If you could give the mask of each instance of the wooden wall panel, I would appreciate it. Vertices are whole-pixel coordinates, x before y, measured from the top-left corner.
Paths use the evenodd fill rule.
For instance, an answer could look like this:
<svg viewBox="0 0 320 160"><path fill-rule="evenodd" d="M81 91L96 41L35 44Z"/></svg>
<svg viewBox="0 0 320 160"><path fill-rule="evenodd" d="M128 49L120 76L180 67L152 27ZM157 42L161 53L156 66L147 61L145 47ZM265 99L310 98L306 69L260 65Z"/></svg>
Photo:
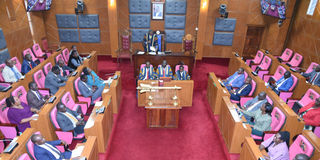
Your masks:
<svg viewBox="0 0 320 160"><path fill-rule="evenodd" d="M310 0L304 0L300 2L300 3L291 33L289 39L287 47L292 49L292 50L301 54L305 57L304 58L302 65L304 67L308 67L311 62L320 62L320 28L319 30L320 22L320 6L319 2L317 8L315 11L313 16L307 16L306 14L308 6L310 2Z"/></svg>
<svg viewBox="0 0 320 160"><path fill-rule="evenodd" d="M22 64L22 51L27 48L31 47L33 44L33 39L36 43L41 42L41 37L45 37L45 33L44 24L42 18L42 12L30 12L31 24L33 31L34 31L32 36L31 31L29 25L28 17L22 0L0 0L0 26L3 30L5 38L7 43L7 47L10 53L11 57L17 56ZM12 7L10 11L11 14L14 14L14 19L9 19L7 11L7 3L11 3Z"/></svg>
<svg viewBox="0 0 320 160"><path fill-rule="evenodd" d="M79 52L85 52L87 53L93 50L97 51L97 54L110 54L110 42L109 33L108 10L108 0L84 0L86 8L84 14L99 14L100 36L101 43L62 43L61 46L65 46L69 48L73 45L77 45ZM57 27L55 14L75 14L76 0L54 0L49 11L44 12L44 20L48 39L50 43L59 43L58 27Z"/></svg>
<svg viewBox="0 0 320 160"><path fill-rule="evenodd" d="M186 24L185 27L185 34L190 34L195 35L195 28L197 27L198 21L199 10L200 4L200 0L187 0ZM118 21L119 29L120 31L124 29L129 29L129 10L128 5L129 1L127 0L119 0L117 1L118 5ZM151 22L150 29L154 31L159 30L164 31L164 27L165 21L163 20L151 20ZM170 50L174 52L181 52L182 46L180 43L167 43L167 50ZM142 43L133 43L133 50L138 49L143 50Z"/></svg>

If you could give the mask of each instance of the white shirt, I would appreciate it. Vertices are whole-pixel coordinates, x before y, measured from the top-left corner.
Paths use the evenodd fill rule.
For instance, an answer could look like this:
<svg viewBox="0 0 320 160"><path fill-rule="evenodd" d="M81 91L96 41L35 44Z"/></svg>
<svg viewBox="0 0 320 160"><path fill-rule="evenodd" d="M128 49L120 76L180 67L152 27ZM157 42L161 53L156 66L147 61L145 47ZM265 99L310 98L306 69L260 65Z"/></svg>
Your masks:
<svg viewBox="0 0 320 160"><path fill-rule="evenodd" d="M15 73L12 71L10 67L6 66L5 66L2 72L2 76L3 76L5 82L18 82L16 81L20 80L15 77ZM22 75L16 67L17 66L13 66L13 69L17 71L20 75L22 78Z"/></svg>

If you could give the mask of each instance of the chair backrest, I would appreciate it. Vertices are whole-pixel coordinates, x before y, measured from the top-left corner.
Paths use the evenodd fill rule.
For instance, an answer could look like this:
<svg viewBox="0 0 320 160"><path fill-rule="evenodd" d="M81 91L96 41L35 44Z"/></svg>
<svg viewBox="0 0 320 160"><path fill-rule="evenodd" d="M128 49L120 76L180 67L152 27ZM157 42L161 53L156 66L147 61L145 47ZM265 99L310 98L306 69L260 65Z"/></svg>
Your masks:
<svg viewBox="0 0 320 160"><path fill-rule="evenodd" d="M43 69L46 76L51 70L52 68L52 66L51 62L47 62L49 63L45 64Z"/></svg>
<svg viewBox="0 0 320 160"><path fill-rule="evenodd" d="M313 145L302 135L299 135L294 142L290 145L289 149L290 159L294 159L294 157L298 154L302 153L305 154L310 157L313 155L314 149Z"/></svg>
<svg viewBox="0 0 320 160"><path fill-rule="evenodd" d="M292 75L293 80L293 84L289 90L287 91L293 91L293 90L296 86L298 82L298 78L296 76L292 74L291 77Z"/></svg>
<svg viewBox="0 0 320 160"><path fill-rule="evenodd" d="M55 63L58 64L58 62L60 59L63 60L63 61L66 66L67 63L63 57L62 54L58 54L55 58Z"/></svg>
<svg viewBox="0 0 320 160"><path fill-rule="evenodd" d="M141 64L140 69L140 70L147 65L145 64ZM153 68L153 65L150 65L151 68Z"/></svg>
<svg viewBox="0 0 320 160"><path fill-rule="evenodd" d="M253 61L255 64L260 64L262 60L264 57L264 53L262 51L258 50L255 57Z"/></svg>
<svg viewBox="0 0 320 160"><path fill-rule="evenodd" d="M17 87L14 91L12 91L11 95L13 96L17 96L20 100L20 101L25 103L28 104L27 101L26 97L27 93L27 92L23 86L21 86Z"/></svg>
<svg viewBox="0 0 320 160"><path fill-rule="evenodd" d="M0 122L3 123L10 123L9 118L8 120L7 113L9 108L7 108L6 103L6 98L5 98L1 100L0 103Z"/></svg>
<svg viewBox="0 0 320 160"><path fill-rule="evenodd" d="M298 53L295 53L293 57L290 61L289 63L292 67L296 67L299 66L303 59L303 56Z"/></svg>
<svg viewBox="0 0 320 160"><path fill-rule="evenodd" d="M274 107L274 108L271 114L272 118L271 129L271 131L280 131L283 126L284 125L286 120L286 116L278 107Z"/></svg>
<svg viewBox="0 0 320 160"><path fill-rule="evenodd" d="M45 50L49 50L49 46L48 41L46 37L43 37L41 40L42 45L44 49Z"/></svg>
<svg viewBox="0 0 320 160"><path fill-rule="evenodd" d="M271 65L272 61L272 59L270 57L266 56L265 55L260 65L258 66L263 70L268 70Z"/></svg>
<svg viewBox="0 0 320 160"><path fill-rule="evenodd" d="M179 69L180 65L176 65L175 67L175 71L176 73ZM188 72L188 65L183 65L185 71Z"/></svg>
<svg viewBox="0 0 320 160"><path fill-rule="evenodd" d="M320 137L320 127L316 127L314 131L314 133L319 139Z"/></svg>
<svg viewBox="0 0 320 160"><path fill-rule="evenodd" d="M309 73L313 71L316 67L316 66L320 65L314 62L312 62L307 69L305 73Z"/></svg>
<svg viewBox="0 0 320 160"><path fill-rule="evenodd" d="M268 95L266 96L267 102L268 102L272 105L273 105L273 101Z"/></svg>
<svg viewBox="0 0 320 160"><path fill-rule="evenodd" d="M32 141L30 140L32 139L29 139L26 144L26 147L28 155L33 159L36 160L34 153L34 145ZM35 132L35 134L40 134L40 132Z"/></svg>
<svg viewBox="0 0 320 160"><path fill-rule="evenodd" d="M122 44L121 42L122 48L124 50L129 50L130 48L130 35L121 35Z"/></svg>
<svg viewBox="0 0 320 160"><path fill-rule="evenodd" d="M62 54L66 63L67 62L69 61L69 52L68 48L65 48L62 52Z"/></svg>
<svg viewBox="0 0 320 160"><path fill-rule="evenodd" d="M280 58L284 61L289 61L292 55L293 55L293 51L291 49L287 48L283 51L283 52Z"/></svg>
<svg viewBox="0 0 320 160"><path fill-rule="evenodd" d="M319 93L318 93L312 89L310 89L312 88L308 89L304 95L298 102L303 106L307 105L312 102L316 100L316 99L320 97Z"/></svg>
<svg viewBox="0 0 320 160"><path fill-rule="evenodd" d="M64 105L65 103L65 106L72 110L75 105L76 105L70 93L71 92L67 92L62 96L61 101Z"/></svg>
<svg viewBox="0 0 320 160"><path fill-rule="evenodd" d="M252 96L256 88L256 83L253 79L251 82L252 88L249 94L248 95L248 96Z"/></svg>
<svg viewBox="0 0 320 160"><path fill-rule="evenodd" d="M4 82L4 77L3 79L2 72L3 70L6 65L3 63L4 64L0 64L0 74L1 72L0 77L0 81Z"/></svg>
<svg viewBox="0 0 320 160"><path fill-rule="evenodd" d="M245 79L246 80L248 76L248 73L244 71Z"/></svg>
<svg viewBox="0 0 320 160"><path fill-rule="evenodd" d="M17 160L31 160L28 154L26 153L25 153L21 155Z"/></svg>
<svg viewBox="0 0 320 160"><path fill-rule="evenodd" d="M60 127L56 119L57 111L56 105L55 107L53 107L51 111L49 116L51 121L53 125L56 129L60 129Z"/></svg>
<svg viewBox="0 0 320 160"><path fill-rule="evenodd" d="M35 44L34 44L32 48L34 52L34 54L38 57L40 57L44 55L45 54L42 50L39 44L37 43Z"/></svg>
<svg viewBox="0 0 320 160"><path fill-rule="evenodd" d="M273 77L276 81L280 79L284 74L286 71L286 70L283 66L279 65L276 70L276 71L273 76Z"/></svg>
<svg viewBox="0 0 320 160"><path fill-rule="evenodd" d="M23 56L24 58L26 54L30 54L32 57L32 61L34 61L38 60L35 56L31 49L29 48L28 48L23 51Z"/></svg>
<svg viewBox="0 0 320 160"><path fill-rule="evenodd" d="M12 60L14 64L19 71L20 73L21 71L21 64L17 57L13 57L12 59L11 57L11 62Z"/></svg>
<svg viewBox="0 0 320 160"><path fill-rule="evenodd" d="M33 74L33 78L35 82L38 86L40 88L45 88L45 75L43 71L44 70L39 70Z"/></svg>
<svg viewBox="0 0 320 160"><path fill-rule="evenodd" d="M78 84L80 80L80 77L76 78L78 79L75 79L74 83L74 87L77 94L77 95L81 95L81 93L79 89Z"/></svg>
<svg viewBox="0 0 320 160"><path fill-rule="evenodd" d="M184 40L184 45L185 43L184 47L185 51L191 51L193 48L193 41L191 40Z"/></svg>

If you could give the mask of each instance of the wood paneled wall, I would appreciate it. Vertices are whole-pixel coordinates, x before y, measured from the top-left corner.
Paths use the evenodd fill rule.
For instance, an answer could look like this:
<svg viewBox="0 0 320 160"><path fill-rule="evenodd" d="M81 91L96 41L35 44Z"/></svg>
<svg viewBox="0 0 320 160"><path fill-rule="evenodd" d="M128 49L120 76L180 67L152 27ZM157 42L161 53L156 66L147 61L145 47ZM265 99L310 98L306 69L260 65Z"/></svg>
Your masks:
<svg viewBox="0 0 320 160"><path fill-rule="evenodd" d="M310 16L306 15L306 14L310 0L301 0L293 26L292 30L290 33L290 35L287 47L291 49L295 52L297 52L303 55L304 56L304 60L303 61L302 66L307 67L309 66L311 62L320 62L320 8L320 4L318 1L318 5L316 10L315 11L313 16Z"/></svg>
<svg viewBox="0 0 320 160"><path fill-rule="evenodd" d="M185 34L190 34L195 35L195 28L197 27L199 11L200 4L200 0L187 0L186 24L185 27ZM128 5L129 1L127 0L118 0L118 21L119 29L120 31L124 29L129 29L129 9ZM163 31L164 31L164 27L165 21L163 20L151 20L151 24L150 29L154 31L158 30ZM167 43L167 50L170 50L174 52L181 52L182 48L182 47L181 43ZM133 43L133 49L139 49L143 50L142 43Z"/></svg>
<svg viewBox="0 0 320 160"><path fill-rule="evenodd" d="M280 28L277 23L277 19L269 16L262 15L261 11L260 0L207 0L208 4L208 15L205 26L205 38L203 46L203 53L199 52L199 56L196 58L207 57L230 57L232 51L242 53L244 47L247 29L248 26L265 26L265 32L262 41L261 48L265 48L271 51L273 54L278 55L282 50L285 39L287 34L288 28L292 13L293 8L296 0L290 0L288 7L287 18L284 23ZM215 18L220 17L218 10L220 4L227 4L227 9L229 13L229 18L236 18L237 20L234 36L233 45L231 46L224 46L212 45L213 36L214 32ZM199 22L199 27L201 24L203 22Z"/></svg>
<svg viewBox="0 0 320 160"><path fill-rule="evenodd" d="M62 43L61 46L65 46L69 48L73 45L77 45L77 49L81 52L85 52L87 53L93 50L97 51L97 54L110 54L110 40L109 36L108 7L108 0L84 0L86 8L84 14L99 14L100 36L101 43ZM59 39L58 28L56 22L56 14L75 14L76 0L52 0L51 10L44 12L44 20L48 39L50 43L59 43Z"/></svg>
<svg viewBox="0 0 320 160"><path fill-rule="evenodd" d="M0 0L0 28L2 28L7 43L7 47L10 53L11 57L17 56L22 63L22 51L27 48L30 48L33 44L33 40L41 45L41 38L46 36L46 34L42 16L42 12L30 12L31 24L32 29L34 34L32 34L29 26L29 22L26 10L22 0ZM7 7L10 13L14 18L9 20L9 14L8 16Z"/></svg>

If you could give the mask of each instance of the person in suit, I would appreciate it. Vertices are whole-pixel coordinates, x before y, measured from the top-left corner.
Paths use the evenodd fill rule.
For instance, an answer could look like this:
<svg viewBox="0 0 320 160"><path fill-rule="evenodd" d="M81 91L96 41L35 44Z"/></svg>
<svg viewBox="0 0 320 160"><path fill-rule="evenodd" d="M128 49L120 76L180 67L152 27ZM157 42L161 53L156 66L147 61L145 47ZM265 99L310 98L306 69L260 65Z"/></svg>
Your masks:
<svg viewBox="0 0 320 160"><path fill-rule="evenodd" d="M32 56L30 54L26 54L21 67L21 73L24 74L28 73L31 69L37 66L37 65L36 63L32 61Z"/></svg>
<svg viewBox="0 0 320 160"><path fill-rule="evenodd" d="M87 83L87 76L85 75L81 75L80 80L78 83L79 90L82 96L87 97L91 97L91 105L93 105L95 100L99 98L100 97L101 97L104 87L105 86L95 87L97 86L90 87Z"/></svg>
<svg viewBox="0 0 320 160"><path fill-rule="evenodd" d="M307 81L313 85L315 85L320 86L320 65L317 65L313 71L309 73L304 73L301 75L305 77L309 80Z"/></svg>
<svg viewBox="0 0 320 160"><path fill-rule="evenodd" d="M99 87L102 86L104 87L105 85L104 80L99 77L96 73L89 68L88 67L84 67L82 71L84 74L85 75L87 76L87 83L90 87L95 86Z"/></svg>
<svg viewBox="0 0 320 160"><path fill-rule="evenodd" d="M75 50L74 50L70 53L70 57L68 63L68 67L72 68L72 69L76 70L78 66L79 67L83 62L83 58L79 56L78 52Z"/></svg>
<svg viewBox="0 0 320 160"><path fill-rule="evenodd" d="M245 79L244 70L243 68L239 68L238 71L233 74L233 75L222 81L223 83L226 87L228 91L232 90L234 88L240 88L244 83Z"/></svg>
<svg viewBox="0 0 320 160"><path fill-rule="evenodd" d="M140 69L139 78L137 79L142 80L152 80L156 79L156 74L154 70L153 66L151 66L149 61L147 61L145 66Z"/></svg>
<svg viewBox="0 0 320 160"><path fill-rule="evenodd" d="M182 64L181 66L180 64L179 69L175 74L174 79L177 80L190 80L190 77L187 71L184 70L184 66Z"/></svg>
<svg viewBox="0 0 320 160"><path fill-rule="evenodd" d="M276 80L275 84L273 78L268 82L270 87L275 93L279 95L281 91L290 91L288 90L292 87L293 83L293 79L291 75L291 72L290 71L286 71L282 77L277 81Z"/></svg>
<svg viewBox="0 0 320 160"><path fill-rule="evenodd" d="M260 92L256 97L246 102L241 108L247 111L255 111L261 108L261 106L267 102L266 95L266 93L264 92Z"/></svg>
<svg viewBox="0 0 320 160"><path fill-rule="evenodd" d="M170 65L168 65L166 60L163 60L162 65L159 65L157 69L157 76L158 78L165 77L173 78L173 73L171 68Z"/></svg>
<svg viewBox="0 0 320 160"><path fill-rule="evenodd" d="M251 77L247 77L247 79L246 79L244 84L239 88L235 90L230 90L230 98L231 100L240 101L240 97L242 96L246 96L251 92L252 88L252 87L251 83L252 79Z"/></svg>
<svg viewBox="0 0 320 160"><path fill-rule="evenodd" d="M61 76L68 76L67 72L65 71L69 71L69 73L73 72L75 70L71 68L66 65L65 64L63 60L61 59L59 59L56 65L58 68L59 66Z"/></svg>
<svg viewBox="0 0 320 160"><path fill-rule="evenodd" d="M305 106L300 109L299 110L299 116L304 120L305 124L305 129L311 130L315 127L313 126L320 126L320 98L318 98L314 101L316 102L312 102Z"/></svg>
<svg viewBox="0 0 320 160"><path fill-rule="evenodd" d="M60 102L56 105L57 111L56 119L58 123L60 128L64 131L69 131L73 130L73 132L75 137L79 134L80 134L84 133L84 129L85 123L83 119L80 114L75 111L71 110L65 106L62 102Z"/></svg>
<svg viewBox="0 0 320 160"><path fill-rule="evenodd" d="M68 151L62 152L58 150L56 146L59 145L64 144L62 145L67 146L67 143L63 140L47 141L39 134L33 134L30 139L34 145L34 154L37 160L57 160L70 159L72 154L72 152Z"/></svg>
<svg viewBox="0 0 320 160"><path fill-rule="evenodd" d="M65 81L67 81L67 78L60 75L60 70L57 66L53 66L51 70L47 75L45 79L45 88L49 88L52 95L56 93L59 89L59 87L64 86L66 85Z"/></svg>
<svg viewBox="0 0 320 160"><path fill-rule="evenodd" d="M29 90L27 93L27 101L29 106L33 108L35 108L39 110L40 110L45 103L46 101L49 97L48 95L44 96L39 92L37 84L35 82L31 82L28 84Z"/></svg>
<svg viewBox="0 0 320 160"><path fill-rule="evenodd" d="M19 71L14 64L12 60L8 59L5 62L6 66L4 68L2 72L2 76L3 76L5 82L17 82L19 80L24 78L24 76L22 76L22 75Z"/></svg>

